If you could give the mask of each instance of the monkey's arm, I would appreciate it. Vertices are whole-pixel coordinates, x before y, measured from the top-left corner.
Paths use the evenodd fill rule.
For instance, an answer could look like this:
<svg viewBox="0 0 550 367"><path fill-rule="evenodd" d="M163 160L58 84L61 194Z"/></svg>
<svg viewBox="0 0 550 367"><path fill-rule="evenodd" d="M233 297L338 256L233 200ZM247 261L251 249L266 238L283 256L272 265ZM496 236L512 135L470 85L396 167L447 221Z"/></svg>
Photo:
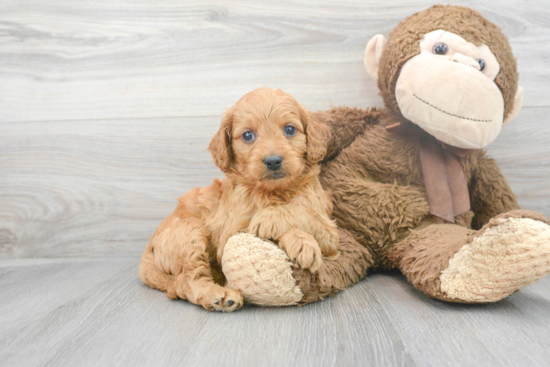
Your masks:
<svg viewBox="0 0 550 367"><path fill-rule="evenodd" d="M516 198L501 172L495 160L487 157L485 151L480 151L473 159L473 164L478 167L473 170L469 189L471 201L471 209L475 213L472 224L474 229L479 229L492 218L502 213L519 208Z"/></svg>
<svg viewBox="0 0 550 367"><path fill-rule="evenodd" d="M337 107L330 110L316 112L312 114L314 119L329 126L331 133L331 137L327 145L327 152L323 162L326 162L336 157L341 151L352 143L357 136L361 135L368 124L373 124L380 118L380 111L376 108L371 108L365 109L345 107Z"/></svg>

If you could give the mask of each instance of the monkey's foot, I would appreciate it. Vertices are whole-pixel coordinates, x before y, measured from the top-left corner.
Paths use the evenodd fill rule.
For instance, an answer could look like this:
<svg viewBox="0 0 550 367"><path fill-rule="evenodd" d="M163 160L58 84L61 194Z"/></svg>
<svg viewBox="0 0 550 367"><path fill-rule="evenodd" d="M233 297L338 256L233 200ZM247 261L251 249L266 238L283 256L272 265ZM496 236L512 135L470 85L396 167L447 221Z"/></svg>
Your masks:
<svg viewBox="0 0 550 367"><path fill-rule="evenodd" d="M477 303L495 302L504 298L523 287L538 280L550 272L550 224L542 215L533 212L522 210L516 210L501 215L494 218L479 231L474 234L468 244L464 245L449 261L449 266L440 274L441 290L450 301Z"/></svg>
<svg viewBox="0 0 550 367"><path fill-rule="evenodd" d="M241 233L231 237L225 245L222 260L222 268L229 286L240 291L244 298L245 302L263 306L285 306L296 305L304 296L297 284L292 272L292 264L287 254L275 244L261 239L251 234Z"/></svg>

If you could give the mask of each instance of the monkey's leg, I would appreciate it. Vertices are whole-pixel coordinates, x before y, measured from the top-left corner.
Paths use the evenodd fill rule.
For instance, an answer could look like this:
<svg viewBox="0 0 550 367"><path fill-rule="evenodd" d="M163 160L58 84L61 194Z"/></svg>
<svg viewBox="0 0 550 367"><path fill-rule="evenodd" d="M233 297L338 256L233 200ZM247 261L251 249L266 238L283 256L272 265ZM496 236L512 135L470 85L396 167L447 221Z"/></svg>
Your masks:
<svg viewBox="0 0 550 367"><path fill-rule="evenodd" d="M230 312L240 308L243 304L242 296L238 291L216 284L213 279L209 261L208 244L207 237L201 225L197 220L181 218L174 213L163 221L153 236L149 245L142 258L140 269L140 277L142 281L152 287L166 292L168 297L186 299L195 304L200 305L210 311L225 311Z"/></svg>
<svg viewBox="0 0 550 367"><path fill-rule="evenodd" d="M372 257L368 250L356 241L347 231L339 230L338 254L330 259L325 258L315 273L307 269L299 268L297 263L291 261L286 253L278 246L271 242L262 240L254 235L246 233L239 233L230 238L225 247L222 262L223 270L229 284L242 292L246 302L264 306L280 306L301 305L317 301L332 295L353 285L363 278L373 263Z"/></svg>
<svg viewBox="0 0 550 367"><path fill-rule="evenodd" d="M538 280L550 272L550 225L544 216L530 211L514 210L495 217L480 230L476 232L454 224L432 224L415 231L404 240L391 249L388 255L388 261L391 266L399 269L415 287L430 297L452 302L471 303L483 303L499 301L521 288Z"/></svg>
<svg viewBox="0 0 550 367"><path fill-rule="evenodd" d="M373 259L369 250L356 241L348 231L342 229L338 229L339 242L338 245L338 254L331 259L325 258L320 268L315 272L299 268L293 268L293 274L297 284L305 296L297 303L301 305L317 301L332 295L353 285L366 276L368 269L372 267L374 263Z"/></svg>

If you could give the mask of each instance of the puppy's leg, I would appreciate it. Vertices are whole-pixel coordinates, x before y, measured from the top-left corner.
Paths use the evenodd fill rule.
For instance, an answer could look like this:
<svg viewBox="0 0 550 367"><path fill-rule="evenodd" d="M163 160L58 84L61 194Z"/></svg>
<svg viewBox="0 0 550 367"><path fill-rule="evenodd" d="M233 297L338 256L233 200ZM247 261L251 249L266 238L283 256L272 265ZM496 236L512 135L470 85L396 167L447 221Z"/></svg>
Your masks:
<svg viewBox="0 0 550 367"><path fill-rule="evenodd" d="M304 208L291 205L275 207L269 207L259 212L252 218L247 231L261 238L278 241L280 247L303 268L312 270L320 267L323 255L333 260L337 255L338 234L335 223L326 216L314 217Z"/></svg>
<svg viewBox="0 0 550 367"><path fill-rule="evenodd" d="M139 269L139 276L143 283L161 291L165 292L168 298L174 299L178 298L175 291L175 280L174 276L166 273L158 268L155 260L155 256L150 243L142 256Z"/></svg>
<svg viewBox="0 0 550 367"><path fill-rule="evenodd" d="M236 290L220 286L213 281L209 260L208 245L208 239L200 221L193 218L181 217L175 213L163 221L153 236L149 245L142 258L140 269L140 277L143 282L155 288L166 292L168 297L186 299L195 304L200 305L210 311L223 311L230 312L239 308L244 304L241 294Z"/></svg>
<svg viewBox="0 0 550 367"><path fill-rule="evenodd" d="M176 291L180 298L185 298L194 304L201 305L206 309L210 311L223 311L230 312L240 308L243 304L243 300L239 291L226 287L222 287L214 282L209 261L209 254L207 250L208 243L205 234L191 233L190 237L186 239L186 243L182 249L182 269L176 280Z"/></svg>
<svg viewBox="0 0 550 367"><path fill-rule="evenodd" d="M278 240L279 246L289 255L290 259L294 261L303 269L310 269L311 272L315 272L320 268L323 263L321 250L315 238L311 235L298 229L291 229L291 230L282 235Z"/></svg>
<svg viewBox="0 0 550 367"><path fill-rule="evenodd" d="M314 228L315 238L320 248L323 255L324 256L332 260L336 259L338 255L338 246L339 240L338 231L335 223L328 218L323 217Z"/></svg>

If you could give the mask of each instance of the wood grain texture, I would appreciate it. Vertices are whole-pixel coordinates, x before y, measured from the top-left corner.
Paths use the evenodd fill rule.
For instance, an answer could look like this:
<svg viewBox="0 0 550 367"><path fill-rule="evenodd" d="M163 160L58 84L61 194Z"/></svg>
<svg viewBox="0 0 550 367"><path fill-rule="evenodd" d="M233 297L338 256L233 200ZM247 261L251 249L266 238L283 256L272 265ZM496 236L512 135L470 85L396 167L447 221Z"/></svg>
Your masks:
<svg viewBox="0 0 550 367"><path fill-rule="evenodd" d="M221 172L214 166L206 148L211 137L219 127L219 116L126 120L48 122L47 128L40 122L0 123L0 165L2 172L0 179L0 257L68 257L137 256L142 252L149 238L161 220L173 210L176 198L191 188L210 184L215 177L222 177ZM514 123L506 127L488 152L497 160L523 207L550 215L550 146L547 142L550 135L550 125L543 123L550 113L550 108L527 107Z"/></svg>
<svg viewBox="0 0 550 367"><path fill-rule="evenodd" d="M219 117L164 119L49 122L46 129L38 122L0 123L0 150L2 175L0 179L0 233L3 252L17 257L108 256L136 255L142 252L149 238L160 221L173 210L177 198L192 187L209 185L215 176L221 177L221 173L214 165L206 148L210 138L218 128Z"/></svg>
<svg viewBox="0 0 550 367"><path fill-rule="evenodd" d="M92 2L65 0L42 2L23 0L4 0L0 6L0 83L0 121L45 121L217 115L246 92L264 86L282 88L314 110L324 109L331 105L371 106L380 103L377 88L364 73L362 60L365 45L375 33L387 34L401 19L434 3L427 0L405 1L267 1L120 1L100 0ZM550 98L548 65L550 36L550 14L545 0L534 1L506 0L495 6L491 2L471 1L451 1L451 3L474 7L502 27L508 36L519 61L520 81L525 87L525 106L547 106Z"/></svg>
<svg viewBox="0 0 550 367"><path fill-rule="evenodd" d="M547 311L550 304L550 278L546 278L498 303L487 305L455 305L429 299L414 289L398 274L376 274L334 297L299 308L268 308L246 307L232 314L209 313L185 301L171 301L163 294L140 283L136 276L138 259L86 260L30 260L0 261L0 358L2 365L33 366L73 365L84 366L202 366L206 365L249 366L459 366L545 366L550 358L550 318Z"/></svg>
<svg viewBox="0 0 550 367"><path fill-rule="evenodd" d="M472 366L476 365L499 366L513 366L522 365L547 366L550 355L548 336L550 332L550 318L545 310L550 304L550 297L547 291L550 279L546 278L495 304L477 305L450 304L430 299L402 280L400 275L378 276L370 280L376 284L375 290L389 317L395 323L397 331L410 352L416 365L423 365L428 361L435 366Z"/></svg>
<svg viewBox="0 0 550 367"><path fill-rule="evenodd" d="M267 309L247 307L233 314L212 314L184 301L170 301L161 293L142 285L137 276L138 259L155 227L172 211L177 197L193 187L207 185L222 173L214 166L206 148L218 126L222 112L247 92L264 85L284 89L313 111L340 105L367 107L382 105L377 88L363 70L363 52L368 39L378 33L387 34L401 19L434 3L426 0L404 1L281 1L61 0L3 0L0 4L0 259L0 366L171 366L175 365L304 366L547 366L550 359L550 280L549 276L496 304L479 306L447 304L425 298L397 274L376 274L332 298L300 308ZM460 1L449 2L472 7L503 28L519 61L520 83L525 89L524 110L488 150L496 158L523 207L550 215L550 88L550 9L546 1L505 0L500 2Z"/></svg>
<svg viewBox="0 0 550 367"><path fill-rule="evenodd" d="M381 106L376 87L363 70L363 50L370 37L377 33L387 34L404 16L432 5L430 1L353 2L313 1L272 2L258 1L93 1L56 0L45 2L5 0L0 5L0 257L73 257L134 256L140 253L159 222L172 211L176 198L193 187L207 185L216 177L222 177L205 150L218 125L222 111L251 89L266 85L285 89L311 110L327 109L334 105ZM524 111L490 148L525 208L550 214L550 150L548 132L550 65L550 12L543 1L524 2L508 0L496 7L480 2L466 1L452 2L476 8L504 29L518 58L521 83L525 89Z"/></svg>

